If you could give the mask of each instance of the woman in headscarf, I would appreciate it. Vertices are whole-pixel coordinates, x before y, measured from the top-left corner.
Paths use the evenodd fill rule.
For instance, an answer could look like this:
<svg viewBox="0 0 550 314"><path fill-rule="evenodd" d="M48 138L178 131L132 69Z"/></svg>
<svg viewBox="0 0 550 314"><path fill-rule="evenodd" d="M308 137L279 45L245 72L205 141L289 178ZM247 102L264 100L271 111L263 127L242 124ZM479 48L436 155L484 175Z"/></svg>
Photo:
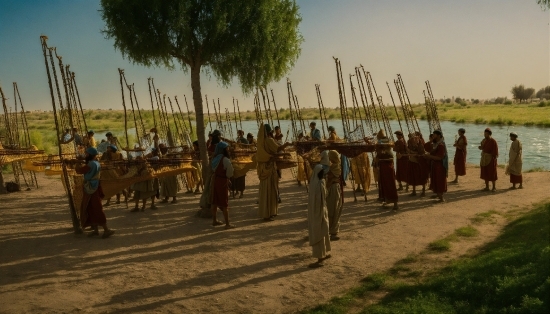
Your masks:
<svg viewBox="0 0 550 314"><path fill-rule="evenodd" d="M88 226L92 226L92 232L87 235L91 237L99 235L98 226L102 226L104 231L102 237L103 238L107 238L114 234L115 231L107 227L106 217L103 211L103 207L101 201L104 195L100 183L100 173L101 169L99 161L97 159L98 152L95 148L91 147L86 149L86 158L85 156L86 165L80 168L75 169L78 174L84 174L83 189L83 197L80 209L80 222L83 229Z"/></svg>
<svg viewBox="0 0 550 314"><path fill-rule="evenodd" d="M376 162L379 169L379 199L383 202L383 206L393 202L394 205L393 210L398 210L398 198L395 180L395 176L394 159L389 142L382 129L377 136L378 140L378 144L376 146Z"/></svg>
<svg viewBox="0 0 550 314"><path fill-rule="evenodd" d="M330 232L330 241L335 241L339 239L338 235L339 231L339 221L343 206L343 187L341 183L341 175L342 169L340 165L340 154L334 150L330 150L328 153L328 158L330 162L330 167L326 178L327 198L327 203Z"/></svg>
<svg viewBox="0 0 550 314"><path fill-rule="evenodd" d="M256 155L257 167L257 173L260 181L259 190L259 216L267 221L273 221L274 217L278 215L278 179L276 161L274 157L280 151L287 147L289 143L278 145L271 135L272 130L269 124L266 124L260 128L257 138L257 151Z"/></svg>
<svg viewBox="0 0 550 314"><path fill-rule="evenodd" d="M519 184L519 189L523 189L522 182L522 146L521 142L517 139L518 137L517 133L511 132L509 135L512 142L510 146L509 157L508 164L506 168L506 174L510 174L510 181L513 185L509 189L516 189L516 184Z"/></svg>
<svg viewBox="0 0 550 314"><path fill-rule="evenodd" d="M225 221L225 228L227 229L235 227L229 223L228 210L229 179L233 176L233 172L234 170L229 157L228 144L224 142L220 142L215 146L214 156L211 162L211 169L213 172L211 180L211 208L213 220L213 226L222 225L223 223L217 220L217 207L222 210Z"/></svg>
<svg viewBox="0 0 550 314"><path fill-rule="evenodd" d="M319 164L314 167L309 185L308 204L308 225L309 243L312 248L312 253L313 257L317 258L317 262L309 265L312 268L323 266L323 261L331 256L330 253L331 249L329 231L328 213L326 199L326 189L324 175L324 168L322 164Z"/></svg>

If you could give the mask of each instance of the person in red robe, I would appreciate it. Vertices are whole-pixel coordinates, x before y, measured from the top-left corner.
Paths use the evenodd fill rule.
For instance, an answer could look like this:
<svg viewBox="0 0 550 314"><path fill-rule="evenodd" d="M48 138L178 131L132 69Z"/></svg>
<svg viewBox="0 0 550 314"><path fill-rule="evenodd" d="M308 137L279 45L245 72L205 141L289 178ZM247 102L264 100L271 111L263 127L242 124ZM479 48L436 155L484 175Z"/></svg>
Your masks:
<svg viewBox="0 0 550 314"><path fill-rule="evenodd" d="M217 207L222 210L225 221L225 228L228 229L235 227L230 224L228 214L229 184L229 180L233 175L234 170L229 157L228 144L224 142L220 142L216 144L213 158L211 162L211 168L213 172L211 182L211 208L213 219L213 226L222 225L223 223L217 220Z"/></svg>
<svg viewBox="0 0 550 314"><path fill-rule="evenodd" d="M80 222L83 229L88 226L92 226L92 232L87 235L91 237L99 235L98 226L102 226L104 231L102 237L103 238L107 238L114 234L115 231L107 227L106 217L103 210L102 200L104 196L100 183L100 171L101 169L99 161L97 159L98 151L92 147L88 147L86 150L86 158L85 156L86 165L75 169L76 173L84 175L83 188L83 197L80 210Z"/></svg>
<svg viewBox="0 0 550 314"><path fill-rule="evenodd" d="M484 132L484 137L479 148L482 152L480 163L481 172L479 177L485 181L485 187L482 191L490 191L489 186L489 182L492 182L492 187L491 191L494 192L496 191L495 185L497 178L497 169L498 147L496 140L492 138L492 132L490 128L486 128Z"/></svg>
<svg viewBox="0 0 550 314"><path fill-rule="evenodd" d="M442 132L439 130L435 130L432 135L433 141L433 145L430 151L425 153L425 158L431 160L430 185L430 189L436 194L439 201L444 202L443 194L447 192L448 161L448 157L445 142L444 143Z"/></svg>
<svg viewBox="0 0 550 314"><path fill-rule="evenodd" d="M394 133L397 137L393 151L396 152L396 179L400 188L396 189L399 191L403 190L403 181L406 185L407 182L409 158L407 156L407 144L404 138L402 131L397 131Z"/></svg>
<svg viewBox="0 0 550 314"><path fill-rule="evenodd" d="M395 182L396 180L393 154L388 140L381 129L378 136L379 139L376 148L377 156L376 154L375 162L379 169L379 179L378 183L379 191L379 197L383 202L383 206L385 206L389 203L394 203L393 210L398 210L398 196Z"/></svg>
<svg viewBox="0 0 550 314"><path fill-rule="evenodd" d="M455 178L451 183L458 183L458 176L466 176L466 167L467 145L467 140L465 136L465 129L461 127L458 131L458 137L455 141L453 146L457 148L456 149L454 159Z"/></svg>
<svg viewBox="0 0 550 314"><path fill-rule="evenodd" d="M408 168L408 185L412 187L412 192L409 196L416 196L416 186L422 186L422 191L421 196L425 196L425 190L428 177L426 173L426 167L425 163L420 156L424 155L424 143L421 139L421 135L417 132L416 134L412 135L408 142L409 161Z"/></svg>

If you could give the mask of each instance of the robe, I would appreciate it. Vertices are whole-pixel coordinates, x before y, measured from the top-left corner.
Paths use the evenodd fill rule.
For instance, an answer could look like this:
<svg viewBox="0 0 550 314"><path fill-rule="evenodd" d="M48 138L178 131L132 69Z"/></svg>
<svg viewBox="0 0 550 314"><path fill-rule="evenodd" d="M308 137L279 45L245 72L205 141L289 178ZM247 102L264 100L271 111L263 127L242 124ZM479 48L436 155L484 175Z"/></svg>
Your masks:
<svg viewBox="0 0 550 314"><path fill-rule="evenodd" d="M428 176L426 173L426 167L425 162L422 157L416 156L409 156L408 173L408 178L407 183L411 186L425 185L427 182ZM417 141L411 139L408 143L409 150L411 154L421 154L424 152L424 148L423 144L420 139L416 142Z"/></svg>
<svg viewBox="0 0 550 314"><path fill-rule="evenodd" d="M179 190L178 181L177 176L170 176L161 179L161 196L166 197L175 197L177 194Z"/></svg>
<svg viewBox="0 0 550 314"><path fill-rule="evenodd" d="M211 183L212 184L211 189L211 204L221 208L228 208L228 202L229 180L233 175L233 168L229 159L223 156L221 163L220 161L218 165L212 176Z"/></svg>
<svg viewBox="0 0 550 314"><path fill-rule="evenodd" d="M302 156L298 155L297 156L297 165L298 163L297 170L297 180L300 181L307 181L312 172L311 166L310 166L309 162L305 161L304 160Z"/></svg>
<svg viewBox="0 0 550 314"><path fill-rule="evenodd" d="M148 199L156 195L158 188L158 179L152 179L150 180L143 181L136 183L135 182L132 186L132 190L134 190L134 200L143 200Z"/></svg>
<svg viewBox="0 0 550 314"><path fill-rule="evenodd" d="M497 172L497 166L498 146L496 141L491 137L487 139L484 139L481 143L482 154L480 162L480 178L486 181L495 181L498 179Z"/></svg>
<svg viewBox="0 0 550 314"><path fill-rule="evenodd" d="M364 191L369 191L370 187L371 178L370 163L369 158L367 153L362 153L356 157L351 159L351 171L354 179L357 184L362 184Z"/></svg>
<svg viewBox="0 0 550 314"><path fill-rule="evenodd" d="M335 151L329 151L329 159L331 163L327 177L326 182L327 196L326 200L328 212L329 226L329 231L331 235L337 235L339 231L340 219L343 207L343 188L341 178L342 169L340 165L340 155Z"/></svg>
<svg viewBox="0 0 550 314"><path fill-rule="evenodd" d="M80 209L80 223L82 228L89 226L106 225L106 217L103 210L102 200L104 196L100 183L100 175L101 167L98 161L92 160L86 166L76 169L76 173L84 175L83 197Z"/></svg>
<svg viewBox="0 0 550 314"><path fill-rule="evenodd" d="M437 194L442 194L447 192L447 170L445 167L445 161L444 159L447 153L446 148L444 142L439 142L436 147L431 150L430 155L440 157L443 159L441 160L432 160L431 165L430 190Z"/></svg>
<svg viewBox="0 0 550 314"><path fill-rule="evenodd" d="M260 181L259 188L259 199L258 203L259 207L258 212L260 217L266 219L278 215L278 179L276 161L271 157L278 152L278 145L273 138L267 136L264 125L259 130L257 141L257 151L256 155L257 167L257 174Z"/></svg>
<svg viewBox="0 0 550 314"><path fill-rule="evenodd" d="M397 191L395 183L395 176L393 156L390 151L390 153L381 153L377 154L377 159L379 171L379 197L383 199L386 202L396 202L398 199Z"/></svg>
<svg viewBox="0 0 550 314"><path fill-rule="evenodd" d="M331 252L328 216L328 211L326 201L326 196L325 179L319 179L317 174L323 171L323 167L319 163L313 170L309 185L308 204L308 227L309 243L312 248L312 255L316 258L324 258Z"/></svg>
<svg viewBox="0 0 550 314"><path fill-rule="evenodd" d="M396 162L396 180L399 182L407 182L408 178L408 170L409 158L406 156L398 156ZM395 143L394 150L397 154L403 155L407 154L407 150L406 143L404 139L398 139Z"/></svg>
<svg viewBox="0 0 550 314"><path fill-rule="evenodd" d="M516 140L512 142L510 146L509 157L509 161L507 171L510 175L510 183L516 184L517 183L522 183L522 145L520 141L516 139Z"/></svg>
<svg viewBox="0 0 550 314"><path fill-rule="evenodd" d="M467 141L466 137L462 135L458 139L455 145L456 145L456 149L454 159L454 164L455 174L458 176L462 176L466 175L466 163L467 151L466 146L467 148ZM462 145L463 149L459 147Z"/></svg>

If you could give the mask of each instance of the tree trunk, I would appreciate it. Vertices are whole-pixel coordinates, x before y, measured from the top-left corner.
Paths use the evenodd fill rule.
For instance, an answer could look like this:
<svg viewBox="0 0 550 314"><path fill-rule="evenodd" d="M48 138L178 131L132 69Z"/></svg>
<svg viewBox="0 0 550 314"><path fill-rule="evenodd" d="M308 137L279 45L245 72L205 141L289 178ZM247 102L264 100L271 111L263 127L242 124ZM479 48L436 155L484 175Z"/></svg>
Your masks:
<svg viewBox="0 0 550 314"><path fill-rule="evenodd" d="M1 163L0 165L0 194L6 194L7 192L5 185L3 174L2 167Z"/></svg>
<svg viewBox="0 0 550 314"><path fill-rule="evenodd" d="M210 175L209 159L208 157L205 136L204 116L203 111L203 105L200 80L200 65L193 65L191 68L191 85L193 93L193 100L196 116L196 130L202 165L202 174L203 182L206 182L206 178ZM211 217L211 212L209 208L202 208L198 215L202 217Z"/></svg>

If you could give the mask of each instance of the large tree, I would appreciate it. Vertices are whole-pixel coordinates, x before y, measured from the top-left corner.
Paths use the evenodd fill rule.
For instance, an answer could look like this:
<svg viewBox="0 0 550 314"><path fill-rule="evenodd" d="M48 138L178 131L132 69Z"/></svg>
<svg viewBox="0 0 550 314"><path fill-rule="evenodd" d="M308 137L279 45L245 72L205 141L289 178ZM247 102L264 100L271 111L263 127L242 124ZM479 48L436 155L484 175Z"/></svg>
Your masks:
<svg viewBox="0 0 550 314"><path fill-rule="evenodd" d="M233 79L237 79L244 93L249 93L256 87L281 79L294 65L300 53L300 46L303 40L298 28L301 18L295 1L288 0L101 0L101 15L106 25L103 32L108 39L114 39L114 46L127 58L133 62L147 66L160 66L173 70L178 64L186 74L190 72L194 106L196 113L196 127L203 167L203 177L208 175L208 160L206 151L203 106L201 90L201 69L210 73L224 86L230 85Z"/></svg>
<svg viewBox="0 0 550 314"><path fill-rule="evenodd" d="M544 10L549 9L550 9L550 0L537 0L537 2Z"/></svg>
<svg viewBox="0 0 550 314"><path fill-rule="evenodd" d="M512 94L514 99L519 100L520 104L524 99L526 101L534 96L535 90L534 88L526 88L522 83L521 85L517 85L512 88L511 91Z"/></svg>

